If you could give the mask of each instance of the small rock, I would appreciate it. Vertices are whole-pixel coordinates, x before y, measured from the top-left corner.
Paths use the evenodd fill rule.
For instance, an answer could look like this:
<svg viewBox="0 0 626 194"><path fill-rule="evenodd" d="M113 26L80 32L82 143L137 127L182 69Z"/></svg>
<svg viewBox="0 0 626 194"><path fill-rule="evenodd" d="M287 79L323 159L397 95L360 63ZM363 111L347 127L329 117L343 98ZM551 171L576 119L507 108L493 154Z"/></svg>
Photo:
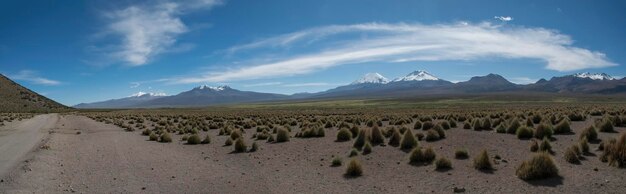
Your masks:
<svg viewBox="0 0 626 194"><path fill-rule="evenodd" d="M453 190L454 193L460 193L465 192L465 188L461 187L454 187Z"/></svg>
<svg viewBox="0 0 626 194"><path fill-rule="evenodd" d="M146 187L142 187L141 190L146 190Z"/></svg>
<svg viewBox="0 0 626 194"><path fill-rule="evenodd" d="M598 168L596 167L592 170L597 171L598 171Z"/></svg>

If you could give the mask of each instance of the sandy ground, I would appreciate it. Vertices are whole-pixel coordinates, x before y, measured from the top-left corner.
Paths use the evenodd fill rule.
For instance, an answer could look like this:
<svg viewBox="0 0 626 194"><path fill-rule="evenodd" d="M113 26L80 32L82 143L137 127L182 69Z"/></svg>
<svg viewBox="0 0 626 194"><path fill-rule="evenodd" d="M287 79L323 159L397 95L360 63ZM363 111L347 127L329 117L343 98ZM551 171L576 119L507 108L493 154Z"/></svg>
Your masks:
<svg viewBox="0 0 626 194"><path fill-rule="evenodd" d="M474 131L457 128L448 130L446 139L435 142L420 141L421 146L432 146L438 154L450 158L454 169L444 172L434 171L434 166L413 166L408 164L408 154L392 146L374 147L372 154L357 156L364 166L364 175L357 178L344 178L345 166L331 168L330 163L334 156L342 156L346 164L349 160L347 156L353 142L335 142L336 129L327 130L325 138L293 139L289 142L272 144L259 140L260 150L254 153L232 153L234 147L223 147L226 136L217 136L217 130L209 130L213 143L206 145L185 145L176 134L174 143L153 143L137 132L126 132L116 126L99 123L83 116L60 116L54 127L54 132L43 138L50 149L36 149L25 155L27 162L21 162L8 173L0 184L0 193L64 193L68 192L89 193L452 193L454 187L463 188L469 193L626 193L626 170L610 167L599 161L597 156L587 156L580 165L569 164L561 157L565 149L576 142L578 135L556 135L557 141L552 143L555 153L554 158L560 170L561 177L542 181L526 182L515 177L515 169L522 161L531 158L528 140L518 140L514 135L498 134L492 131ZM482 149L487 149L492 156L497 154L503 158L495 166L496 170L491 173L485 173L472 169L472 157ZM457 147L464 147L469 150L471 158L466 160L454 160L453 153ZM576 133L592 123L590 118L585 122L574 122L573 126ZM618 134L600 133L602 139ZM249 129L245 137L250 137L254 129ZM253 140L246 138L249 146ZM593 150L598 144L591 144Z"/></svg>
<svg viewBox="0 0 626 194"><path fill-rule="evenodd" d="M13 122L0 128L0 176L7 174L10 170L14 168L20 160L24 158L26 154L33 150L48 133L48 130L52 128L55 123L57 122L58 116L57 114L49 114L45 115L39 115L31 119Z"/></svg>

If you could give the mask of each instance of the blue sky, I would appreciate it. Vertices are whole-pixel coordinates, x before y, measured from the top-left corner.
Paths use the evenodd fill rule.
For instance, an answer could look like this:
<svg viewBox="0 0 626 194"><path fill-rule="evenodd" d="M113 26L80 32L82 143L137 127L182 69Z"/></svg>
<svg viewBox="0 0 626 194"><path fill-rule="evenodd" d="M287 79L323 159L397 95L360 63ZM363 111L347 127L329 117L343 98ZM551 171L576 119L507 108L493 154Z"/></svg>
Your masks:
<svg viewBox="0 0 626 194"><path fill-rule="evenodd" d="M299 92L317 92L352 82L367 72L377 72L392 79L420 69L426 70L443 79L453 81L465 81L472 76L497 73L516 83L529 83L539 79L581 72L604 72L617 77L625 76L626 24L626 1L412 1L328 0L304 1L276 0L272 1L204 0L111 1L107 0L81 1L10 1L0 1L0 72L28 87L66 105L124 97L139 92L155 92L175 94L203 84L212 85L227 84L236 89L289 94Z"/></svg>

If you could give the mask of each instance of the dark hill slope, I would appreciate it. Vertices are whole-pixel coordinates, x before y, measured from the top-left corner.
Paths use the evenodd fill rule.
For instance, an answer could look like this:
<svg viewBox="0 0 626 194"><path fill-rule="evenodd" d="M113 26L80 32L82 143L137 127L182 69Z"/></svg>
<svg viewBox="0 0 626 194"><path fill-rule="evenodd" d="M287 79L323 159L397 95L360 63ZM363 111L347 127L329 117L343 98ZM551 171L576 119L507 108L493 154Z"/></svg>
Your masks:
<svg viewBox="0 0 626 194"><path fill-rule="evenodd" d="M63 105L34 92L20 85L6 77L0 74L0 112L55 112L67 110L69 109Z"/></svg>

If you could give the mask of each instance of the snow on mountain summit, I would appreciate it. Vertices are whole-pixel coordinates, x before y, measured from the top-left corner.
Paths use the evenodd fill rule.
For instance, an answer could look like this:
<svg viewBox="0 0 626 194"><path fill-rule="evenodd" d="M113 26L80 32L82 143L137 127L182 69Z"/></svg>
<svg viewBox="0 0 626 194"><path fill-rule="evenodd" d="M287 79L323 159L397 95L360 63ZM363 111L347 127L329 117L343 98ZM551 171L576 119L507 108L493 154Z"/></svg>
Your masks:
<svg viewBox="0 0 626 194"><path fill-rule="evenodd" d="M594 73L585 72L581 73L577 73L573 75L573 76L581 78L589 78L595 80L614 80L616 79L607 74L603 73Z"/></svg>
<svg viewBox="0 0 626 194"><path fill-rule="evenodd" d="M378 73L368 73L364 75L364 76L357 80L351 83L351 85L358 84L368 83L381 84L385 84L389 82L389 80L383 76Z"/></svg>
<svg viewBox="0 0 626 194"><path fill-rule="evenodd" d="M158 93L144 92L140 91L140 92L130 95L129 97L141 97L148 96L155 97L166 96L166 94L164 93Z"/></svg>
<svg viewBox="0 0 626 194"><path fill-rule="evenodd" d="M406 81L414 81L433 80L438 80L440 79L436 77L428 72L423 70L418 70L420 71L415 71L403 77L400 77L393 80L393 82Z"/></svg>
<svg viewBox="0 0 626 194"><path fill-rule="evenodd" d="M226 85L214 87L214 86L201 85L203 86L200 86L193 89L205 90L206 89L216 91L222 91L226 89L229 89L230 87Z"/></svg>

